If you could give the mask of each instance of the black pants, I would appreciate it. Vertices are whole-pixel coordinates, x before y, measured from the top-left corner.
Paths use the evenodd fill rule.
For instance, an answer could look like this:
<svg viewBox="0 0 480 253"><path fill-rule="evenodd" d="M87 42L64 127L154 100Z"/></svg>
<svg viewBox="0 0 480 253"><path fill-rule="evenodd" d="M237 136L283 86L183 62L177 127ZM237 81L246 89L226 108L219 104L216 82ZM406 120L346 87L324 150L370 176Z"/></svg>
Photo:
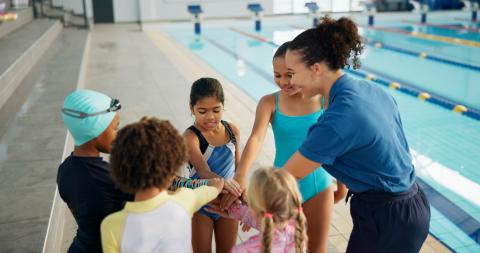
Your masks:
<svg viewBox="0 0 480 253"><path fill-rule="evenodd" d="M349 192L347 199L352 196L350 204L351 214L353 221L353 229L349 241L347 249L347 253L373 253L377 252L394 253L410 253L419 252L429 232L430 210L428 201L424 193L416 183L408 190L401 193L372 192L356 193Z"/></svg>

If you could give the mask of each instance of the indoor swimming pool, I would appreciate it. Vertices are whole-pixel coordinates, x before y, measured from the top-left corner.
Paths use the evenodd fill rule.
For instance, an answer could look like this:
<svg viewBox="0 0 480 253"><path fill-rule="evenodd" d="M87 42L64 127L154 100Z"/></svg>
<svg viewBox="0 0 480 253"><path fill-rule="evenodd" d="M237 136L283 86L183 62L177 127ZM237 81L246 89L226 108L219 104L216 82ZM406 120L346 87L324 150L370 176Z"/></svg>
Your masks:
<svg viewBox="0 0 480 253"><path fill-rule="evenodd" d="M361 24L359 28L367 43L362 59L362 69L346 71L351 75L372 80L395 98L399 106L419 181L429 196L432 212L430 233L456 252L480 252L480 46L479 24L466 21L449 19L448 21L434 20L424 24L401 20L376 23L372 28ZM256 32L251 21L227 21L203 25L201 35L195 35L191 23L180 23L164 26L166 33L211 66L250 96L257 101L264 95L278 90L274 84L271 61L274 52L279 45L293 38L304 29L311 26L311 20L304 17L298 19L265 22L261 31ZM453 110L462 111L462 107L468 110L462 114Z"/></svg>

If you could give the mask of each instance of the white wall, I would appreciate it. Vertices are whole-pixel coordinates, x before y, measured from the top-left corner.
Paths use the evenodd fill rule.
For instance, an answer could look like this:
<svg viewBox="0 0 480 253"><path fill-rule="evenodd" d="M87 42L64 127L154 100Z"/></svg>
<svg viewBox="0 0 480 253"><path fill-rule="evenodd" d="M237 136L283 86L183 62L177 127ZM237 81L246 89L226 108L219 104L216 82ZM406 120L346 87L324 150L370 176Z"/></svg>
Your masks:
<svg viewBox="0 0 480 253"><path fill-rule="evenodd" d="M135 22L140 20L139 4L139 0L113 0L114 12L114 18L115 22Z"/></svg>
<svg viewBox="0 0 480 253"><path fill-rule="evenodd" d="M94 0L85 0L86 4L86 10L88 19L89 18L93 18L93 6L92 1Z"/></svg>
<svg viewBox="0 0 480 253"><path fill-rule="evenodd" d="M52 4L56 7L63 7L63 0L52 0Z"/></svg>
<svg viewBox="0 0 480 253"><path fill-rule="evenodd" d="M63 6L64 10L71 11L75 10L74 9L73 7L74 5L74 0L63 0L62 3L63 1Z"/></svg>
<svg viewBox="0 0 480 253"><path fill-rule="evenodd" d="M73 9L73 11L74 13L79 15L83 15L83 0L77 0L75 1L74 1L72 5Z"/></svg>
<svg viewBox="0 0 480 253"><path fill-rule="evenodd" d="M140 0L140 15L141 21L180 20L190 19L190 17L187 11L187 5L192 4L201 4L202 8L204 12L203 17L206 18L232 17L249 17L250 13L246 8L248 3L260 3L264 9L264 14L268 15L273 13L273 0L199 0L195 1L183 0Z"/></svg>

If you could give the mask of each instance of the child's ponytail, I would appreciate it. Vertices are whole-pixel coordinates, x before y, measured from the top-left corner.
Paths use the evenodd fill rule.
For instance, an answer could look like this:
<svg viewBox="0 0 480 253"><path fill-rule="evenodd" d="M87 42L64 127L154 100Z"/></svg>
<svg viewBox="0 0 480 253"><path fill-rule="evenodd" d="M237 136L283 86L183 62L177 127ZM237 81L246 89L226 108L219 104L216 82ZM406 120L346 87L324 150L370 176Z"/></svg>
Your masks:
<svg viewBox="0 0 480 253"><path fill-rule="evenodd" d="M303 212L301 205L300 205L296 216L295 237L295 252L298 253L302 253L306 252L306 247L308 238L306 232L306 218Z"/></svg>
<svg viewBox="0 0 480 253"><path fill-rule="evenodd" d="M264 253L270 253L272 249L271 245L272 245L273 236L274 232L274 228L273 215L269 213L265 213L263 218L262 221L262 247L261 252Z"/></svg>

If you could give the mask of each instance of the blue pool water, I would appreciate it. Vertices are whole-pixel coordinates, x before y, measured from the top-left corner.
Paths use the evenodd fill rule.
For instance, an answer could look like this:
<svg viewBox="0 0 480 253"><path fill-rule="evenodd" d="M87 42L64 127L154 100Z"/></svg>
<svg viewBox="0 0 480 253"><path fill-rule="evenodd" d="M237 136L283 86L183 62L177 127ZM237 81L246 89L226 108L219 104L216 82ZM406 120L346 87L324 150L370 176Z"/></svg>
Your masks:
<svg viewBox="0 0 480 253"><path fill-rule="evenodd" d="M432 206L431 234L440 240L451 249L458 252L480 252L480 121L451 111L445 108L419 99L413 96L382 86L385 90L395 98L399 106L405 130L411 149L419 180L426 190ZM418 38L399 33L362 28L361 32L369 41L377 41L390 46L416 52L423 52L449 61L450 63L426 59L400 52L367 46L362 58L362 72L373 73L380 78L410 85L448 100L475 109L480 109L480 47L475 47ZM278 45L292 38L303 30L297 27L306 27L311 23L307 18L293 22L273 22L264 24L262 32L254 32L252 24L239 21L225 24L205 25L201 36L194 36L191 24L171 24L165 30L173 39L182 44L257 101L264 95L277 90L273 82L271 58ZM479 41L478 34L462 33L454 30L412 25L400 23L387 26L408 30L422 30L423 33L475 41ZM460 64L466 64L477 68L466 68Z"/></svg>

